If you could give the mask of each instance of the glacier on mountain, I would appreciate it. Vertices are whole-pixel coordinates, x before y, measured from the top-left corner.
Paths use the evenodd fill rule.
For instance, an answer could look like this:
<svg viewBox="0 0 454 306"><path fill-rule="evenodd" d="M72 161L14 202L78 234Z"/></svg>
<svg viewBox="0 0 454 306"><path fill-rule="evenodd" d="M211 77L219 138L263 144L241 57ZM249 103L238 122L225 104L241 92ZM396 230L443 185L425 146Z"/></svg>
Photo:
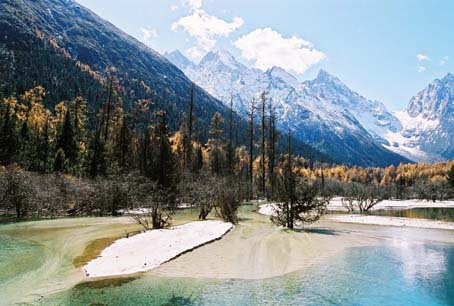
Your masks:
<svg viewBox="0 0 454 306"><path fill-rule="evenodd" d="M226 104L232 99L236 111L245 116L248 114L252 99L258 99L261 93L265 92L272 101L278 117L278 128L285 130L290 128L297 137L326 153L338 155L340 160L353 163L359 159L363 165L372 165L382 158L398 160L397 154L404 156L410 160L432 162L454 157L454 153L440 143L430 144L435 140L439 141L444 136L436 132L442 125L442 109L452 108L451 98L454 94L454 76L450 74L441 80L437 80L411 100L408 109L394 113L390 112L382 102L369 100L349 88L338 78L322 69L315 79L301 82L294 76L280 67L274 67L266 71L250 68L238 61L227 50L211 51L197 64L191 63L179 50L164 54L199 86ZM389 156L388 151L396 152L396 156ZM366 154L377 155L375 160ZM448 139L451 144L453 138Z"/></svg>

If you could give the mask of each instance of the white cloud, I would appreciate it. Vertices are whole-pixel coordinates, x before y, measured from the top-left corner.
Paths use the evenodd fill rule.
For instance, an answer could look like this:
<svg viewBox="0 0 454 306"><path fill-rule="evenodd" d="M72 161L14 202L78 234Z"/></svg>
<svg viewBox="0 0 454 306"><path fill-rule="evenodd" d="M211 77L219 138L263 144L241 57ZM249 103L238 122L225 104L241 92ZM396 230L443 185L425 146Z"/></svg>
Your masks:
<svg viewBox="0 0 454 306"><path fill-rule="evenodd" d="M449 56L445 56L440 60L439 64L440 66L444 66L449 60Z"/></svg>
<svg viewBox="0 0 454 306"><path fill-rule="evenodd" d="M425 66L418 66L417 69L418 72L421 73L426 71L427 70Z"/></svg>
<svg viewBox="0 0 454 306"><path fill-rule="evenodd" d="M187 2L192 9L191 15L186 16L173 23L171 28L174 32L181 28L192 37L196 40L197 44L188 51L189 55L195 60L199 60L204 54L212 49L216 45L217 37L222 36L226 37L243 25L244 21L239 17L234 17L231 23L214 16L210 15L200 8L203 2L199 0L188 0Z"/></svg>
<svg viewBox="0 0 454 306"><path fill-rule="evenodd" d="M171 5L170 8L171 11L175 11L179 9L179 6L177 5Z"/></svg>
<svg viewBox="0 0 454 306"><path fill-rule="evenodd" d="M314 48L313 44L301 38L295 36L288 38L284 37L279 33L270 28L257 29L241 37L234 43L236 47L240 49L244 58L255 62L255 67L264 70L277 66L281 68L299 73L303 73L312 66L320 62L327 57L324 53Z"/></svg>
<svg viewBox="0 0 454 306"><path fill-rule="evenodd" d="M149 46L151 46L152 40L158 37L158 34L156 30L151 28L141 28L141 35L142 36L138 37L140 41Z"/></svg>
<svg viewBox="0 0 454 306"><path fill-rule="evenodd" d="M200 9L202 6L202 0L185 0L185 4L189 7L194 10L196 9Z"/></svg>
<svg viewBox="0 0 454 306"><path fill-rule="evenodd" d="M422 54L417 54L416 56L419 62L420 61L430 61L430 57L428 55Z"/></svg>

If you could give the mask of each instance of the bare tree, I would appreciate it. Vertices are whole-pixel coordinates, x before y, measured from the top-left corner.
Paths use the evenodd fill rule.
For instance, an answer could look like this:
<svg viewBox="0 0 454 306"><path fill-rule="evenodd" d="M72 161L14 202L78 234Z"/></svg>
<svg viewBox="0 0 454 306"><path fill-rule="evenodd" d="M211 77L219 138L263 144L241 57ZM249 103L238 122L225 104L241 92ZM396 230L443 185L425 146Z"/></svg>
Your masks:
<svg viewBox="0 0 454 306"><path fill-rule="evenodd" d="M356 186L356 191L354 192L354 196L356 203L357 208L359 209L360 213L366 213L375 206L383 200L382 195L379 190L379 186L366 186L358 184Z"/></svg>
<svg viewBox="0 0 454 306"><path fill-rule="evenodd" d="M133 209L128 212L136 222L146 230L164 228L170 226L172 220L171 216L175 209L175 203L170 202L173 196L167 191L154 182L143 178L142 181L137 183L135 192L131 195L133 203Z"/></svg>
<svg viewBox="0 0 454 306"><path fill-rule="evenodd" d="M218 217L222 218L225 222L229 222L234 224L238 224L238 218L237 211L239 207L240 202L236 194L236 191L234 187L233 182L229 183L228 184L228 180L224 180L224 184L222 184L222 188L219 188L216 195L216 204L215 208Z"/></svg>
<svg viewBox="0 0 454 306"><path fill-rule="evenodd" d="M19 168L18 166L13 164L8 166L5 173L5 184L3 197L2 201L7 210L14 209L17 218L19 219L25 217L27 214L29 209L30 197L31 189L29 183L29 178L28 173Z"/></svg>
<svg viewBox="0 0 454 306"><path fill-rule="evenodd" d="M297 177L293 170L293 159L291 145L291 133L289 129L288 138L288 150L286 159L283 166L283 174L280 178L278 186L278 198L281 203L276 205L275 214L270 218L274 224L292 229L298 224L303 225L312 223L318 221L322 215L326 212L327 201L322 197L318 197L318 189L316 184L312 184L302 177Z"/></svg>
<svg viewBox="0 0 454 306"><path fill-rule="evenodd" d="M181 182L179 186L180 196L180 202L188 204L192 207L199 207L199 220L206 220L206 219L214 207L216 199L216 195L218 190L218 185L219 179L215 178L205 171L202 171L197 174L189 174L186 180L188 182L185 187Z"/></svg>

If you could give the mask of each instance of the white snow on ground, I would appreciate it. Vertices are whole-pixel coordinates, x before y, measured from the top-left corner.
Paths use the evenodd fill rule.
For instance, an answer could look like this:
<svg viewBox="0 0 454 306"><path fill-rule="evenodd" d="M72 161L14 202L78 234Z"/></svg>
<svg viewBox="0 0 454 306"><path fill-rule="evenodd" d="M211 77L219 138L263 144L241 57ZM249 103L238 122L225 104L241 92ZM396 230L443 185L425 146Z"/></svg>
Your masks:
<svg viewBox="0 0 454 306"><path fill-rule="evenodd" d="M329 218L331 220L346 223L354 223L376 225L406 227L428 228L439 229L454 230L454 222L446 222L424 219L415 219L395 217L359 215L336 215ZM400 209L423 208L454 208L454 201L432 202L415 200L397 201L388 200L381 202L374 207L373 210L384 209ZM332 199L328 207L329 210L334 211L346 210L342 205L340 197ZM274 215L275 208L275 204L268 204L259 206L259 213L265 215Z"/></svg>
<svg viewBox="0 0 454 306"><path fill-rule="evenodd" d="M270 216L274 215L275 208L275 204L267 204L263 205L260 205L259 208L258 212L259 214L268 215Z"/></svg>
<svg viewBox="0 0 454 306"><path fill-rule="evenodd" d="M345 223L352 223L374 225L405 227L425 228L432 229L437 229L454 230L454 222L447 222L437 221L422 219L416 219L393 217L376 216L354 215L338 215L330 218L330 220Z"/></svg>
<svg viewBox="0 0 454 306"><path fill-rule="evenodd" d="M199 222L193 222L167 229L149 231L129 238L125 238L118 240L113 244L104 250L99 257L89 262L83 269L88 277L102 277L124 275L147 271L157 267L166 262L186 252L205 244L220 238L233 228L233 224L220 221L203 221Z"/></svg>
<svg viewBox="0 0 454 306"><path fill-rule="evenodd" d="M372 210L380 210L401 209L424 208L454 208L454 201L440 201L434 202L422 200L384 200L372 208ZM328 206L328 210L335 211L347 211L342 205L342 197L336 197L331 200Z"/></svg>

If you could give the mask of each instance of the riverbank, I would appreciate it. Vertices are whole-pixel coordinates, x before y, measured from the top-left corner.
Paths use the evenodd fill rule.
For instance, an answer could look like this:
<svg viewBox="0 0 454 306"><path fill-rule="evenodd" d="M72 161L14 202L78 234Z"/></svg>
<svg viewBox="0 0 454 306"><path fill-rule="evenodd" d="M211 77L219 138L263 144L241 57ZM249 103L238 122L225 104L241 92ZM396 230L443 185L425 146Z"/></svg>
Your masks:
<svg viewBox="0 0 454 306"><path fill-rule="evenodd" d="M437 201L437 202L422 200L383 200L376 205L370 210L398 210L420 208L454 208L454 201ZM343 206L341 197L336 197L331 199L329 204L327 208L331 211L347 211L347 209Z"/></svg>
<svg viewBox="0 0 454 306"><path fill-rule="evenodd" d="M454 222L447 222L434 220L413 218L409 218L386 216L368 215L351 214L347 215L341 215L329 216L326 218L334 222L384 226L407 227L448 230L454 230ZM373 208L374 211L383 210L411 209L418 208L451 208L454 202L450 202L437 203L441 206L430 206L431 202L410 200L408 201L386 201L381 205ZM276 205L274 204L267 204L259 206L258 213L269 216L275 215ZM347 210L339 208L340 198L335 198L328 206L330 211L342 211Z"/></svg>
<svg viewBox="0 0 454 306"><path fill-rule="evenodd" d="M454 230L454 222L447 222L437 221L422 219L415 219L395 217L376 216L366 215L337 215L339 216L330 217L329 219L337 222L346 223L351 223L373 225L387 226L404 227L424 228L429 229L433 229Z"/></svg>
<svg viewBox="0 0 454 306"><path fill-rule="evenodd" d="M153 230L128 238L124 238L116 241L110 246L103 251L99 257L89 262L83 269L89 278L125 275L148 271L154 269L162 264L171 260L182 254L213 241L221 238L234 227L233 224L220 221L207 221L193 222L178 226L173 227L169 229Z"/></svg>

